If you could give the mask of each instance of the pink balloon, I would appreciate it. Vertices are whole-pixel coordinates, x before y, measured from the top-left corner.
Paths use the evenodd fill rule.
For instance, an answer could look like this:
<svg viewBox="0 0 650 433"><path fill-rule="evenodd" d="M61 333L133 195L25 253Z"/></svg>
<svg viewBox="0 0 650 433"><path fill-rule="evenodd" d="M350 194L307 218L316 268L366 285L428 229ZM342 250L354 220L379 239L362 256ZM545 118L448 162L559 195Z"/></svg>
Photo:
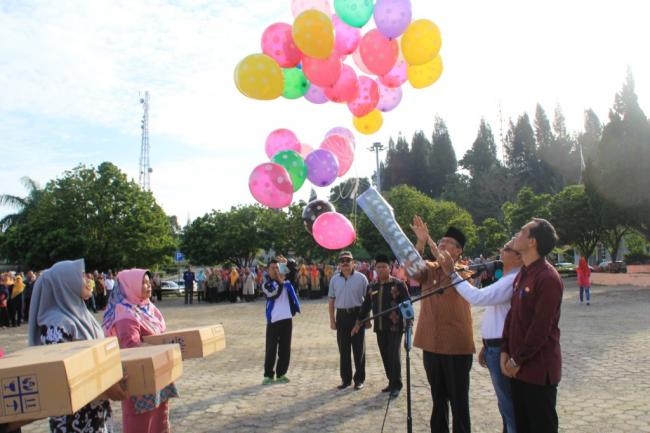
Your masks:
<svg viewBox="0 0 650 433"><path fill-rule="evenodd" d="M342 68L342 63L338 53L333 53L327 59L317 59L304 55L302 59L302 69L305 75L310 82L321 87L329 87L335 84L340 76Z"/></svg>
<svg viewBox="0 0 650 433"><path fill-rule="evenodd" d="M332 21L335 35L334 50L336 52L343 55L347 55L353 53L358 47L361 37L360 29L350 26L344 22L336 15L332 15Z"/></svg>
<svg viewBox="0 0 650 433"><path fill-rule="evenodd" d="M310 9L315 9L322 12L328 16L330 16L331 12L331 8L329 0L292 0L291 8L294 19L303 12Z"/></svg>
<svg viewBox="0 0 650 433"><path fill-rule="evenodd" d="M351 145L353 150L356 148L355 139L353 132L349 129L344 127L334 127L329 130L325 135L325 137L327 137L331 135L336 134L340 135L346 138Z"/></svg>
<svg viewBox="0 0 650 433"><path fill-rule="evenodd" d="M325 89L325 94L331 101L338 102L348 102L352 100L357 96L358 90L358 82L356 74L350 66L343 63L340 77L333 86Z"/></svg>
<svg viewBox="0 0 650 433"><path fill-rule="evenodd" d="M386 86L391 87L398 87L402 85L407 79L407 62L403 59L398 59L392 69L386 74L379 77L379 81Z"/></svg>
<svg viewBox="0 0 650 433"><path fill-rule="evenodd" d="M300 153L300 142L294 133L287 129L281 128L275 130L270 133L266 140L265 147L266 154L270 159L280 151L287 150L293 150Z"/></svg>
<svg viewBox="0 0 650 433"><path fill-rule="evenodd" d="M281 208L287 206L291 203L293 195L293 186L289 174L285 168L278 164L271 162L261 164L254 168L249 178L249 189L254 198L260 203L271 208Z"/></svg>
<svg viewBox="0 0 650 433"><path fill-rule="evenodd" d="M282 68L291 68L296 66L300 61L301 53L293 41L292 32L292 26L286 23L276 23L267 27L263 33L261 43L263 53L273 58Z"/></svg>
<svg viewBox="0 0 650 433"><path fill-rule="evenodd" d="M353 100L348 102L348 107L352 114L357 117L362 117L374 110L377 105L379 98L379 91L376 81L366 76L362 76L358 78L359 87L358 94Z"/></svg>
<svg viewBox="0 0 650 433"><path fill-rule="evenodd" d="M373 15L378 31L388 38L392 39L401 35L406 29L410 23L412 18L411 4L410 0L377 0L374 8Z"/></svg>
<svg viewBox="0 0 650 433"><path fill-rule="evenodd" d="M352 57L355 64L363 73L370 74L374 74L368 68L365 64L361 56L360 50L358 46L357 49L353 52Z"/></svg>
<svg viewBox="0 0 650 433"><path fill-rule="evenodd" d="M379 91L379 100L377 104L377 109L383 112L387 112L392 110L401 102L402 96L402 88L398 87L392 88L379 83L378 85Z"/></svg>
<svg viewBox="0 0 650 433"><path fill-rule="evenodd" d="M307 91L304 96L307 100L315 104L321 104L325 103L329 100L325 94L323 89L321 87L317 86L312 83L309 87Z"/></svg>
<svg viewBox="0 0 650 433"><path fill-rule="evenodd" d="M351 168L354 158L354 149L346 137L337 134L333 134L326 137L321 144L319 148L328 150L335 155L339 163L337 175L339 177L343 176Z"/></svg>
<svg viewBox="0 0 650 433"><path fill-rule="evenodd" d="M372 73L378 75L385 75L390 71L397 61L399 49L397 41L389 39L376 29L372 29L363 36L359 45L359 49L363 62Z"/></svg>
<svg viewBox="0 0 650 433"><path fill-rule="evenodd" d="M332 250L341 249L350 246L356 239L356 234L352 223L343 215L336 212L325 212L317 217L312 226L312 233L315 241L324 248Z"/></svg>
<svg viewBox="0 0 650 433"><path fill-rule="evenodd" d="M306 158L308 154L309 154L314 150L313 147L308 144L304 143L301 143L301 147L300 154L303 158Z"/></svg>

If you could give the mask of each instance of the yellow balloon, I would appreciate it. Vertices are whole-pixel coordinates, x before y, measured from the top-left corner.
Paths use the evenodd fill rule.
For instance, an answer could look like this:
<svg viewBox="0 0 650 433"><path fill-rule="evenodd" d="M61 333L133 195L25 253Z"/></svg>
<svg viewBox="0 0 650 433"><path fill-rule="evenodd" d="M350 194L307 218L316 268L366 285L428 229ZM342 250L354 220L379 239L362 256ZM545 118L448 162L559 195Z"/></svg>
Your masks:
<svg viewBox="0 0 650 433"><path fill-rule="evenodd" d="M429 20L425 19L421 19L412 22L403 33L401 41L401 48L404 58L409 65L422 65L432 60L438 55L441 45L441 34L439 29L436 24Z"/></svg>
<svg viewBox="0 0 650 433"><path fill-rule="evenodd" d="M284 79L281 68L274 59L264 54L252 54L241 60L235 69L234 75L235 83L239 91L246 96L254 99L265 100L271 100L277 98L282 94L284 87Z"/></svg>
<svg viewBox="0 0 650 433"><path fill-rule="evenodd" d="M353 117L353 124L357 130L361 133L369 135L374 133L378 131L381 127L383 123L383 118L382 113L377 109L375 109L363 117Z"/></svg>
<svg viewBox="0 0 650 433"><path fill-rule="evenodd" d="M307 56L319 59L326 59L331 55L334 45L334 32L332 23L330 19L326 14L315 9L309 9L298 15L295 19L292 28L292 36L295 43L299 50Z"/></svg>
<svg viewBox="0 0 650 433"><path fill-rule="evenodd" d="M439 54L431 61L422 65L407 65L407 76L408 80L413 87L417 89L423 88L431 85L437 81L443 72L443 66L441 57Z"/></svg>

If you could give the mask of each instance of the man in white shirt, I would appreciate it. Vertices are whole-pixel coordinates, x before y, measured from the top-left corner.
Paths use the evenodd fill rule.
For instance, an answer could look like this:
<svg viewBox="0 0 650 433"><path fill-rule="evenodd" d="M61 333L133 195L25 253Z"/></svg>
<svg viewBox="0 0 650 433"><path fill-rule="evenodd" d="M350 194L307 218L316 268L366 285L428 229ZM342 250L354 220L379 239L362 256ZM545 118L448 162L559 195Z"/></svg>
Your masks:
<svg viewBox="0 0 650 433"><path fill-rule="evenodd" d="M515 419L509 379L502 372L500 366L501 338L506 317L510 309L514 280L523 264L521 255L512 248L513 241L509 240L500 251L500 257L503 264L503 276L493 284L480 289L461 279L456 273L452 274L452 279L455 283L456 291L468 302L474 306L485 306L481 329L483 346L479 353L479 365L488 368L497 397L499 410L502 416L504 433L516 433ZM444 254L440 254L438 260L446 273L451 274L453 270L453 263L445 258Z"/></svg>

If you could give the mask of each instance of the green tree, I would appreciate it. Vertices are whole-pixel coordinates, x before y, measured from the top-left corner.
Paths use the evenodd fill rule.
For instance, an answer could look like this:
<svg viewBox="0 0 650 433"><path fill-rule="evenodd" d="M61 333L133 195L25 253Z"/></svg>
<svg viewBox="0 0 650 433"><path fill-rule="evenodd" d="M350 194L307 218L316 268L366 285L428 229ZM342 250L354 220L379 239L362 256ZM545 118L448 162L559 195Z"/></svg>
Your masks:
<svg viewBox="0 0 650 433"><path fill-rule="evenodd" d="M432 150L429 165L430 171L423 173L416 173L416 175L429 178L430 184L429 191L423 191L433 198L439 198L444 190L447 183L451 176L457 172L458 164L456 156L446 124L441 118L436 116L433 134L432 145Z"/></svg>
<svg viewBox="0 0 650 433"><path fill-rule="evenodd" d="M491 217L502 219L501 204L505 201L514 197L514 192L507 172L497 158L495 141L490 127L485 121L481 120L478 133L471 149L467 151L460 163L461 167L465 168L470 173L469 188L468 192L469 198L465 201L455 201L471 213L475 221L479 222ZM450 199L454 197L445 193L442 198Z"/></svg>
<svg viewBox="0 0 650 433"><path fill-rule="evenodd" d="M519 192L515 202L507 202L503 204L503 210L505 223L507 228L511 234L518 232L520 228L528 222L534 217L550 219L549 203L551 198L550 194L535 194L532 189L528 187L524 187Z"/></svg>
<svg viewBox="0 0 650 433"><path fill-rule="evenodd" d="M367 189L370 187L370 181L366 178L350 178L331 189L329 198L329 202L335 207L336 211L349 217L353 215L356 211L356 198Z"/></svg>
<svg viewBox="0 0 650 433"><path fill-rule="evenodd" d="M553 223L561 243L565 245L569 244L575 246L583 257L591 256L600 239L603 229L598 211L592 204L591 200L583 185L566 186L560 193L553 196L549 207Z"/></svg>
<svg viewBox="0 0 650 433"><path fill-rule="evenodd" d="M401 134L395 143L390 139L386 156L385 167L381 174L381 191L388 190L393 187L402 184L407 184L410 170L409 163L409 145Z"/></svg>
<svg viewBox="0 0 650 433"><path fill-rule="evenodd" d="M585 180L609 207L615 208L625 225L630 225L650 239L650 201L647 194L650 189L650 126L646 116L640 107L634 89L634 80L630 71L621 91L616 95L614 105L609 114L609 121L604 127L602 138L595 152L593 164L587 166Z"/></svg>
<svg viewBox="0 0 650 433"><path fill-rule="evenodd" d="M486 218L483 222L477 229L478 242L476 247L471 251L472 255L477 255L482 254L486 257L497 255L499 250L511 237L503 223L500 222L493 218Z"/></svg>
<svg viewBox="0 0 650 433"><path fill-rule="evenodd" d="M175 247L169 220L150 192L143 191L113 164L105 161L96 168L81 165L65 173L61 178L48 182L35 205L20 223L11 226L7 233L7 247L11 259L34 268L45 268L60 260L84 257L88 269L117 269L136 266L151 267L170 260Z"/></svg>
<svg viewBox="0 0 650 433"><path fill-rule="evenodd" d="M25 218L27 214L37 203L42 192L40 185L34 180L28 177L22 177L20 180L24 187L27 189L28 193L26 197L21 197L13 195L5 194L0 195L0 206L7 206L16 209L15 213L7 215L0 220L0 231L3 231L12 225L20 223Z"/></svg>
<svg viewBox="0 0 650 433"><path fill-rule="evenodd" d="M430 196L432 196L434 189L434 185L431 174L433 170L431 166L431 158L433 151L432 143L427 138L423 131L417 131L414 135L411 144L411 149L409 155L409 166L408 177L405 183Z"/></svg>
<svg viewBox="0 0 650 433"><path fill-rule="evenodd" d="M417 240L409 227L415 214L420 215L428 225L431 235L435 239L440 239L450 225L452 225L464 231L468 239L468 249L475 242L476 238L475 228L470 214L453 203L439 200L434 200L414 188L402 185L385 192L383 196L393 209L397 223L413 243ZM379 253L392 254L390 248L376 228L365 215L359 217L358 232L363 240L363 247L373 255Z"/></svg>

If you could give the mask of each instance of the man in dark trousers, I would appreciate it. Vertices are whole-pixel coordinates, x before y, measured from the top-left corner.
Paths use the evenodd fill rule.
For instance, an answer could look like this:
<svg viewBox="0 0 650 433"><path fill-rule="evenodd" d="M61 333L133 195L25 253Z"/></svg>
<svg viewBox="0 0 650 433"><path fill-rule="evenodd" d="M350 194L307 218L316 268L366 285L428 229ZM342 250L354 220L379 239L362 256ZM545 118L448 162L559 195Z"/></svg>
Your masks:
<svg viewBox="0 0 650 433"><path fill-rule="evenodd" d="M183 274L183 278L185 290L184 298L185 304L193 304L193 290L195 279L195 275L192 271L191 266L188 265L187 270Z"/></svg>
<svg viewBox="0 0 650 433"><path fill-rule="evenodd" d="M433 405L430 423L431 433L449 433L449 407L452 415L452 428L454 433L471 433L469 398L470 372L475 349L470 305L456 290L449 274L442 269L439 263L426 261L426 268L413 277L420 282L422 294L443 288L440 293L422 299L412 346L423 349L423 364L431 390ZM411 225L417 237L416 248L422 253L427 244L432 252L439 251L448 254L454 268L463 279L471 276L471 272L464 272L459 262L466 242L465 235L457 228L449 227L436 246L430 235L427 224L416 214Z"/></svg>
<svg viewBox="0 0 650 433"><path fill-rule="evenodd" d="M557 386L561 377L561 357L559 324L563 291L563 282L557 271L545 258L553 249L558 239L554 228L546 219L534 218L515 235L512 247L521 255L523 266L515 279L510 311L506 317L503 332L501 348L501 368L504 374L511 378L511 387L517 433L558 433L558 418L556 410Z"/></svg>
<svg viewBox="0 0 650 433"><path fill-rule="evenodd" d="M350 251L342 251L339 255L339 263L340 271L332 276L329 286L328 299L328 306L330 321L330 328L337 332L337 341L340 357L340 374L342 381L336 388L344 389L350 386L353 380L355 389L359 390L364 387L365 375L365 327L361 329L356 335L351 335L368 287L368 280L361 272L355 271L353 256ZM351 359L351 354L354 359L355 370L353 375Z"/></svg>
<svg viewBox="0 0 650 433"><path fill-rule="evenodd" d="M265 282L262 290L267 300L265 312L267 320L263 385L268 385L274 382L279 383L288 383L289 379L286 375L289 367L291 350L292 330L292 318L295 314L300 312L300 305L294 289L290 281L284 277L288 272L285 259L280 256L279 260L275 259L270 260L268 267L268 277Z"/></svg>
<svg viewBox="0 0 650 433"><path fill-rule="evenodd" d="M401 355L402 336L404 331L404 321L400 309L398 308L374 319L374 329L388 384L381 392L390 392L390 398L397 398L402 388L400 359ZM410 297L405 282L390 275L390 261L386 255L378 255L375 259L375 269L377 273L377 280L371 282L359 314L357 322L352 332L356 334L361 327L360 321L367 316L372 308L373 316L381 312L397 306Z"/></svg>

